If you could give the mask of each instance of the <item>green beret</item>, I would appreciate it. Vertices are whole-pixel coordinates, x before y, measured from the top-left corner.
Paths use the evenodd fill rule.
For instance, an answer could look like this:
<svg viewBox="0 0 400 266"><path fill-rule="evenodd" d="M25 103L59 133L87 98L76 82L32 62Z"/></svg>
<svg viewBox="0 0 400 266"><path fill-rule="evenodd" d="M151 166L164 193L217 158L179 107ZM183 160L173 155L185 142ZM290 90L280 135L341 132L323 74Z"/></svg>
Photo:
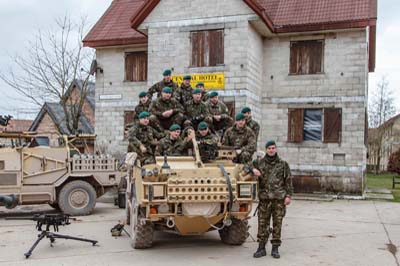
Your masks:
<svg viewBox="0 0 400 266"><path fill-rule="evenodd" d="M147 96L147 93L143 91L139 93L139 98L143 98L143 97Z"/></svg>
<svg viewBox="0 0 400 266"><path fill-rule="evenodd" d="M200 86L204 87L204 83L202 82L198 82L196 85L196 87Z"/></svg>
<svg viewBox="0 0 400 266"><path fill-rule="evenodd" d="M171 75L172 71L169 69L167 69L163 71L163 76L166 76Z"/></svg>
<svg viewBox="0 0 400 266"><path fill-rule="evenodd" d="M192 94L197 94L201 93L201 90L199 89L194 89L192 92Z"/></svg>
<svg viewBox="0 0 400 266"><path fill-rule="evenodd" d="M208 128L208 123L203 121L204 122L200 122L198 125L197 129L199 130L203 130Z"/></svg>
<svg viewBox="0 0 400 266"><path fill-rule="evenodd" d="M162 90L162 92L171 94L172 93L172 89L169 87L164 87Z"/></svg>
<svg viewBox="0 0 400 266"><path fill-rule="evenodd" d="M172 131L181 130L181 128L178 124L174 124L170 126L172 127L169 128L169 131Z"/></svg>
<svg viewBox="0 0 400 266"><path fill-rule="evenodd" d="M191 80L191 76L189 75L185 75L183 78L183 80Z"/></svg>
<svg viewBox="0 0 400 266"><path fill-rule="evenodd" d="M218 92L214 91L213 91L209 93L210 98L218 96Z"/></svg>
<svg viewBox="0 0 400 266"><path fill-rule="evenodd" d="M275 141L273 140L269 140L267 143L266 141L265 148L268 148L269 146L276 145Z"/></svg>
<svg viewBox="0 0 400 266"><path fill-rule="evenodd" d="M241 113L244 113L242 114L246 113L251 112L251 109L249 107L244 107L241 111Z"/></svg>
<svg viewBox="0 0 400 266"><path fill-rule="evenodd" d="M243 113L240 113L235 116L235 120L238 121L245 119L245 117Z"/></svg>
<svg viewBox="0 0 400 266"><path fill-rule="evenodd" d="M145 118L150 116L150 114L148 112L144 111L140 113L138 117L140 119Z"/></svg>

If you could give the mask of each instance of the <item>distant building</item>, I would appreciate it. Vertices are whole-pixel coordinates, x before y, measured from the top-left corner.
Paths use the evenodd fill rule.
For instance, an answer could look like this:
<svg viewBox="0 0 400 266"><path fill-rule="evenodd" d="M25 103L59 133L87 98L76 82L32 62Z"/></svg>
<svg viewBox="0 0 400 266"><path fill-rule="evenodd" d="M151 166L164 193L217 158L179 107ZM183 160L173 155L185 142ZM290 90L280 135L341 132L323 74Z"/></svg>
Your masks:
<svg viewBox="0 0 400 266"><path fill-rule="evenodd" d="M32 120L16 119L11 119L7 127L1 126L0 127L0 132L6 132L4 131L11 132L25 132L29 130L29 128L33 121Z"/></svg>

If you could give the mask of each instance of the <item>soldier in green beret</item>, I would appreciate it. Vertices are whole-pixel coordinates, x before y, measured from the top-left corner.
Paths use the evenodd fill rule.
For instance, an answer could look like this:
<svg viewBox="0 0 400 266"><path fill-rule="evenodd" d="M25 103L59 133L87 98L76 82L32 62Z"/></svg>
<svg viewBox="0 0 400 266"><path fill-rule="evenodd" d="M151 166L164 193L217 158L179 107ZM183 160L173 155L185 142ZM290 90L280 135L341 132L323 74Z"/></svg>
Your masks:
<svg viewBox="0 0 400 266"><path fill-rule="evenodd" d="M145 111L148 112L150 107L151 101L148 96L146 92L143 91L139 93L139 104L135 106L135 123L136 121L137 123L139 114L140 114Z"/></svg>
<svg viewBox="0 0 400 266"><path fill-rule="evenodd" d="M218 146L219 138L209 130L208 123L203 121L204 122L200 122L197 128L198 129L196 133L196 139L199 147L199 151L202 162L206 163L215 160L218 155Z"/></svg>
<svg viewBox="0 0 400 266"><path fill-rule="evenodd" d="M164 87L162 91L161 96L154 101L151 105L150 110L151 115L150 118L151 124L155 126L156 128L160 127L164 130L168 129L172 124L176 124L181 125L184 119L183 110L182 106L176 99L172 98L172 89L168 87Z"/></svg>
<svg viewBox="0 0 400 266"><path fill-rule="evenodd" d="M191 136L188 136L184 139L182 139L180 135L181 133L181 127L177 124L173 124L169 129L169 134L162 139L160 140L160 144L157 148L156 153L159 156L165 156L163 155L172 156L184 156L188 154L188 149L192 147L192 140Z"/></svg>
<svg viewBox="0 0 400 266"><path fill-rule="evenodd" d="M260 125L255 121L252 119L251 110L249 107L244 107L241 111L241 113L245 115L246 121L246 126L253 130L254 133L256 137L256 143L257 141L260 129Z"/></svg>
<svg viewBox="0 0 400 266"><path fill-rule="evenodd" d="M192 99L192 90L193 90L190 83L191 79L191 77L190 75L186 75L183 77L183 81L181 85L174 93L174 98L177 99L184 107L185 103L186 103Z"/></svg>
<svg viewBox="0 0 400 266"><path fill-rule="evenodd" d="M150 114L146 111L142 111L138 117L139 121L135 123L130 129L128 133L128 137L129 143L128 148L128 152L136 152L140 161L142 165L155 163L155 149L158 143L158 139L164 138L164 134L158 132L149 125L149 118Z"/></svg>
<svg viewBox="0 0 400 266"><path fill-rule="evenodd" d="M259 246L253 256L256 258L266 256L266 250L265 248L269 235L271 217L273 222L272 237L271 241L272 247L271 256L275 258L280 258L279 250L278 249L281 244L281 236L282 222L286 212L286 206L290 204L293 192L293 188L290 168L287 162L281 159L278 155L275 141L272 140L267 142L265 146L266 150L266 154L263 158L259 158L250 163L249 168L258 179L259 196L258 215L258 235L257 235Z"/></svg>
<svg viewBox="0 0 400 266"><path fill-rule="evenodd" d="M227 106L221 101L219 101L218 94L216 91L213 91L209 93L210 98L206 103L213 120L210 124L210 128L215 132L220 131L225 132L228 127L232 126L233 122L233 120L229 115Z"/></svg>
<svg viewBox="0 0 400 266"><path fill-rule="evenodd" d="M211 114L210 114L206 104L201 99L201 90L199 89L195 89L192 91L192 95L193 99L185 103L185 113L186 119L184 123L184 128L191 127L196 128L199 123L203 121L210 123L212 122Z"/></svg>
<svg viewBox="0 0 400 266"><path fill-rule="evenodd" d="M256 144L254 132L246 126L245 116L241 112L235 116L235 124L231 127L227 129L223 137L222 141L222 145L234 147L236 154L235 162L244 164L250 162L253 154L256 150Z"/></svg>
<svg viewBox="0 0 400 266"><path fill-rule="evenodd" d="M158 99L161 95L162 89L165 87L171 87L173 94L176 89L177 91L178 86L179 85L174 82L173 82L171 78L172 72L170 69L166 69L163 73L163 80L154 84L154 85L150 87L147 93L148 94L150 99L152 99L153 95L156 93Z"/></svg>
<svg viewBox="0 0 400 266"><path fill-rule="evenodd" d="M196 88L201 90L202 98L201 96L202 101L206 102L209 98L209 94L207 93L205 89L204 84L203 82L199 82L196 84Z"/></svg>

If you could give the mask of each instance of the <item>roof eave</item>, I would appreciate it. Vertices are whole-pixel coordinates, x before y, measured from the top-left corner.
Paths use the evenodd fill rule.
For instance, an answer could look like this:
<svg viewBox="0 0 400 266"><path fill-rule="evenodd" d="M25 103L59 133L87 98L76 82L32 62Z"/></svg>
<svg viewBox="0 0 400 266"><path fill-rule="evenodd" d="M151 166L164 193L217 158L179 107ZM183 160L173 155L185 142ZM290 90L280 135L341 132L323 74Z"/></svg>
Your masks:
<svg viewBox="0 0 400 266"><path fill-rule="evenodd" d="M145 2L131 18L131 27L134 29L136 29L146 18L157 5L160 1L161 0L149 0Z"/></svg>
<svg viewBox="0 0 400 266"><path fill-rule="evenodd" d="M145 44L148 42L147 37L143 36L144 37L134 38L124 38L120 39L102 40L92 40L84 41L83 44L84 47L89 47L94 48L101 47L114 46L121 45L140 44Z"/></svg>

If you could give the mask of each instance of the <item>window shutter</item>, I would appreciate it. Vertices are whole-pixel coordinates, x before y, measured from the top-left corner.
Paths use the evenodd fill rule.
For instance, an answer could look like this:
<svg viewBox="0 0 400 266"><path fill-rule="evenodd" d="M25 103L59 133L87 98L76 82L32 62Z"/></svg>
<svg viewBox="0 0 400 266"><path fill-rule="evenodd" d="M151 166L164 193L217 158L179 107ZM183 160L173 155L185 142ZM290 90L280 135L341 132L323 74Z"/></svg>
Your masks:
<svg viewBox="0 0 400 266"><path fill-rule="evenodd" d="M294 142L298 143L303 141L304 135L303 137L304 119L304 110L302 109L289 109L288 118L288 142Z"/></svg>
<svg viewBox="0 0 400 266"><path fill-rule="evenodd" d="M222 30L216 30L214 31L209 31L208 46L209 44L209 66L216 66L224 63L224 31Z"/></svg>
<svg viewBox="0 0 400 266"><path fill-rule="evenodd" d="M298 45L295 45L298 43L291 43L290 54L290 74L298 74L298 62L300 55L300 50Z"/></svg>
<svg viewBox="0 0 400 266"><path fill-rule="evenodd" d="M309 69L308 73L310 74L321 73L322 71L322 62L323 46L323 42L319 41L314 41L316 42L310 42L309 45L309 51L311 52Z"/></svg>
<svg viewBox="0 0 400 266"><path fill-rule="evenodd" d="M133 69L135 59L133 54L127 54L125 60L125 80L129 81L133 81Z"/></svg>
<svg viewBox="0 0 400 266"><path fill-rule="evenodd" d="M324 42L320 40L313 40L311 41L304 41L292 42L290 48L290 68L289 73L292 74L302 75L307 74L314 74L322 72L323 54L323 48Z"/></svg>
<svg viewBox="0 0 400 266"><path fill-rule="evenodd" d="M125 80L130 81L146 81L147 79L147 53L145 52L133 52L135 53L130 53L126 54L125 63Z"/></svg>
<svg viewBox="0 0 400 266"><path fill-rule="evenodd" d="M129 125L133 123L134 123L135 113L134 111L125 111L124 114L124 135L125 139L127 137L128 129L128 125Z"/></svg>
<svg viewBox="0 0 400 266"><path fill-rule="evenodd" d="M206 64L205 58L206 40L207 35L206 37L207 32L205 31L201 31L197 32L193 32L191 33L192 53L192 66L199 67L205 66Z"/></svg>
<svg viewBox="0 0 400 266"><path fill-rule="evenodd" d="M324 142L327 143L340 143L341 139L342 121L341 113L341 109L339 108L326 108L328 109L324 109Z"/></svg>

